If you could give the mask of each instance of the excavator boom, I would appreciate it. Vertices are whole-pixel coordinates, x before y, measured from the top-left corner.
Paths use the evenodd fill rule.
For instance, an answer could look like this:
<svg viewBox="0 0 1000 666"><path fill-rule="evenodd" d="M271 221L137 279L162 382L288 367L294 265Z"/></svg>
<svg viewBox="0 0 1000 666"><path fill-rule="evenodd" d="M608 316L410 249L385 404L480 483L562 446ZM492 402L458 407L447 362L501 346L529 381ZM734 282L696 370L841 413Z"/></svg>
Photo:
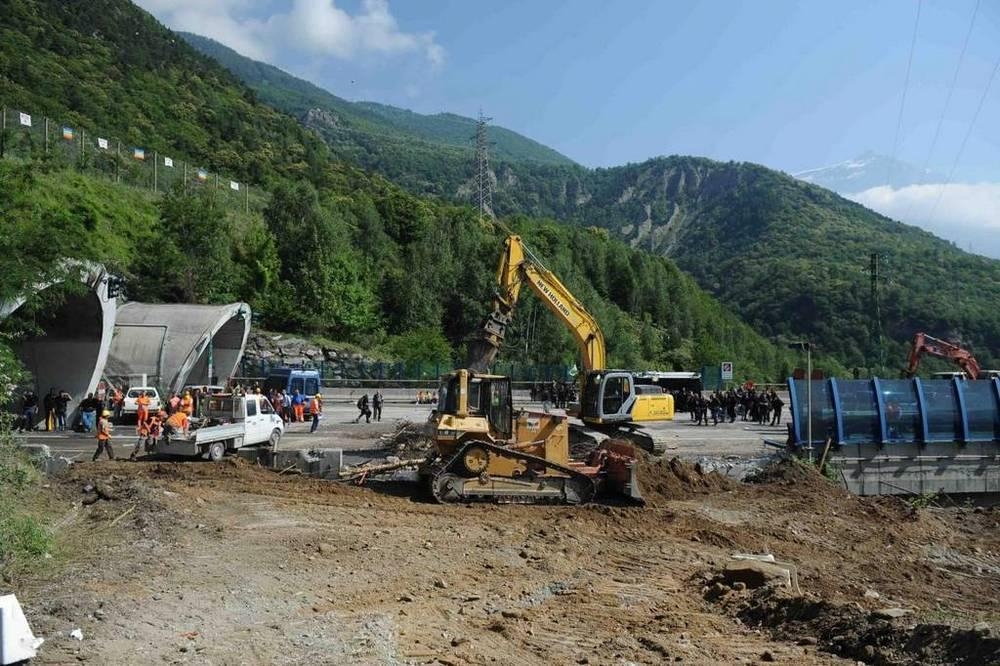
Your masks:
<svg viewBox="0 0 1000 666"><path fill-rule="evenodd" d="M923 354L953 360L965 373L969 379L977 379L981 373L981 368L978 362L970 352L952 343L934 337L922 332L917 332L914 336L907 366L903 371L903 376L912 377L916 374Z"/></svg>
<svg viewBox="0 0 1000 666"><path fill-rule="evenodd" d="M574 337L582 353L585 370L603 370L606 366L606 349L604 337L595 319L551 271L534 256L517 235L509 235L505 241L496 272L497 291L494 298L493 307L480 332L480 337L469 346L467 367L476 372L485 372L500 350L522 287L525 283L555 316L561 320Z"/></svg>

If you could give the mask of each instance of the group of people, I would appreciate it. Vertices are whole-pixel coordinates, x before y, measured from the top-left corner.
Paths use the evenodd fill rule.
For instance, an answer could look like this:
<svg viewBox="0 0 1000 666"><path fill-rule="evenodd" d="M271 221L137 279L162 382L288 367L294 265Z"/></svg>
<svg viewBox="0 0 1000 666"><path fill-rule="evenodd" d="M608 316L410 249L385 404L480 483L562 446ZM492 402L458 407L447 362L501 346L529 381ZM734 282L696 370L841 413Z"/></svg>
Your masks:
<svg viewBox="0 0 1000 666"><path fill-rule="evenodd" d="M274 388L269 391L265 396L286 426L292 422L304 422L306 406L310 408L310 415L313 419L313 432L318 425L318 416L322 408L322 395L318 393L310 398L297 389L290 392ZM253 393L260 393L260 389L255 386Z"/></svg>
<svg viewBox="0 0 1000 666"><path fill-rule="evenodd" d="M367 393L360 396L356 403L359 413L353 422L358 424L363 416L366 420L366 423L370 423L374 417L376 422L381 421L383 402L383 397L380 391L376 390L373 394L370 403Z"/></svg>
<svg viewBox="0 0 1000 666"><path fill-rule="evenodd" d="M751 421L760 425L780 426L784 402L774 390L758 390L753 386L741 387L720 392L716 390L706 397L702 392L684 389L674 394L676 412L690 412L692 421L699 425L707 425L710 418L715 426L720 422L734 422L739 417L743 421Z"/></svg>
<svg viewBox="0 0 1000 666"><path fill-rule="evenodd" d="M564 409L572 402L576 402L577 398L576 384L564 381L557 382L553 380L547 383L543 382L536 382L532 384L529 390L531 401L551 402L555 408L560 408Z"/></svg>

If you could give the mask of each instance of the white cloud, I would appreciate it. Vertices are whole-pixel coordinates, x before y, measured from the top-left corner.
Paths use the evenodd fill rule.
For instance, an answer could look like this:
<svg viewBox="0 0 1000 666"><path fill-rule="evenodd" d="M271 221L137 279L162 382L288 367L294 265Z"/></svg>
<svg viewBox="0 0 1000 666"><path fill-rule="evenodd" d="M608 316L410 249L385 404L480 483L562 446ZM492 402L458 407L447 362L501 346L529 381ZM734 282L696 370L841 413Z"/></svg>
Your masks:
<svg viewBox="0 0 1000 666"><path fill-rule="evenodd" d="M898 189L882 186L845 196L887 216L922 228L938 236L956 243L961 249L1000 259L1000 182L911 185Z"/></svg>
<svg viewBox="0 0 1000 666"><path fill-rule="evenodd" d="M138 4L174 29L192 32L212 38L249 57L273 62L278 55L285 62L289 53L334 57L344 60L354 60L367 55L393 56L418 55L437 68L444 62L445 53L432 32L416 33L402 31L386 0L364 0L358 13L353 15L337 6L336 0L293 0L286 12L276 12L266 17L253 17L255 0L136 0Z"/></svg>

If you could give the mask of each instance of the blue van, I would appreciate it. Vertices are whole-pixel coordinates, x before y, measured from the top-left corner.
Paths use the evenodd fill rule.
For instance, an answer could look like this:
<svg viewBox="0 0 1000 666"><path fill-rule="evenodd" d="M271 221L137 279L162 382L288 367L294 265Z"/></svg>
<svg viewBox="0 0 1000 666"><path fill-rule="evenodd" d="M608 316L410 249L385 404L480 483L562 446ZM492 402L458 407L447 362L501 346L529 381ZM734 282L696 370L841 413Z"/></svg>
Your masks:
<svg viewBox="0 0 1000 666"><path fill-rule="evenodd" d="M273 368L264 381L263 390L267 395L273 390L284 391L291 396L297 390L306 397L305 411L308 415L312 397L320 392L321 382L320 373L316 370L289 368Z"/></svg>

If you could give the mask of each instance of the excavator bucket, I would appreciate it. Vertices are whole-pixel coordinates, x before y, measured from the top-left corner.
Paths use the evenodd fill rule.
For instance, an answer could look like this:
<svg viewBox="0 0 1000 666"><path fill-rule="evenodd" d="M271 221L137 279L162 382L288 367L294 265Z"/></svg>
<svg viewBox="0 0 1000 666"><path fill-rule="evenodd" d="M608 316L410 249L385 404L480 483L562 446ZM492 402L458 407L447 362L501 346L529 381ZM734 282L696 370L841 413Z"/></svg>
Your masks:
<svg viewBox="0 0 1000 666"><path fill-rule="evenodd" d="M642 495L637 472L639 456L633 444L624 440L611 439L602 443L594 454L602 460L604 471L604 483L606 491L625 498L637 504L644 505L645 501Z"/></svg>

